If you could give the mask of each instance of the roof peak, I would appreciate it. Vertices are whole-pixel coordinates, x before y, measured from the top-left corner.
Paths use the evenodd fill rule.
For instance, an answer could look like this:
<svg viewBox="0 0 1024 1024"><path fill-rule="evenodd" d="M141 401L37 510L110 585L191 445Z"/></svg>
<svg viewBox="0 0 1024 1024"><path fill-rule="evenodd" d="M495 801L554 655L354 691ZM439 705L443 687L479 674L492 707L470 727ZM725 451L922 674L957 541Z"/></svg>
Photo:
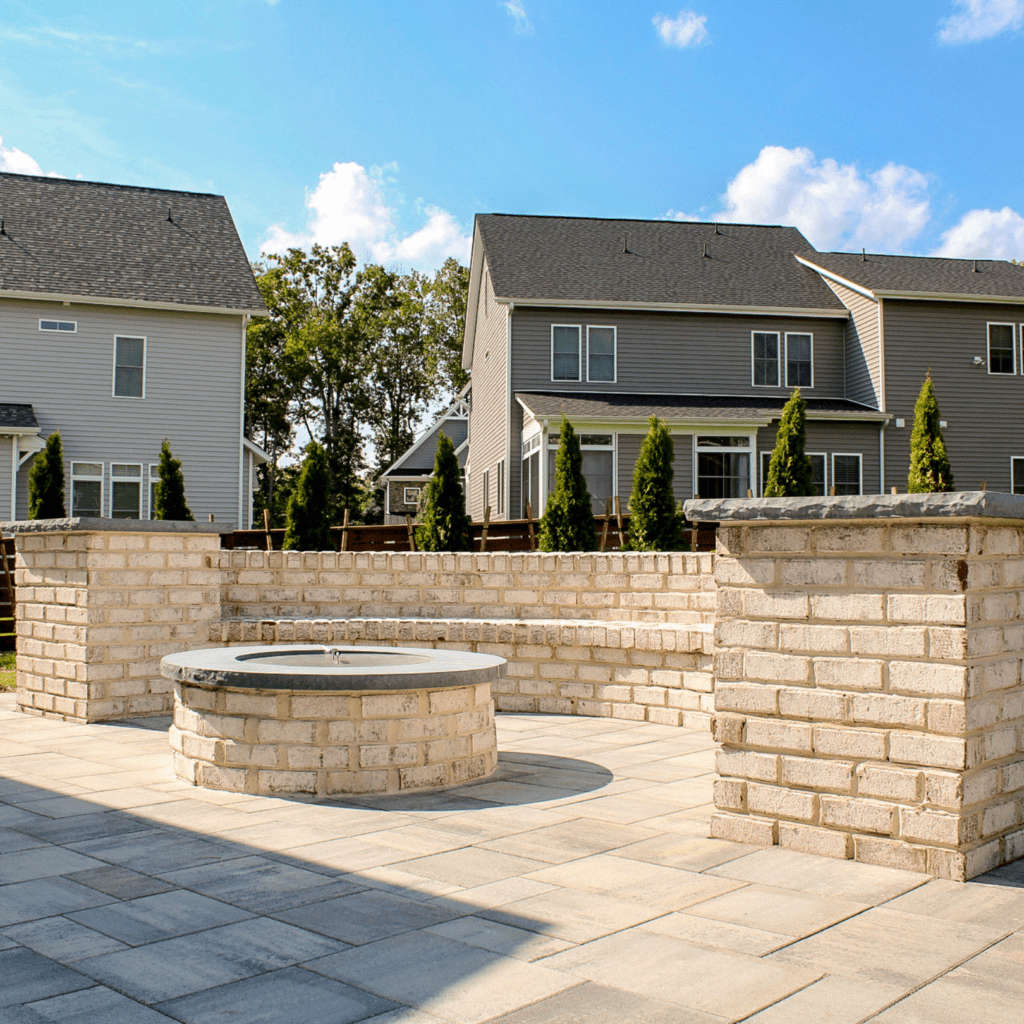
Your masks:
<svg viewBox="0 0 1024 1024"><path fill-rule="evenodd" d="M135 192L156 193L172 195L197 196L207 198L224 198L223 194L159 188L151 186L142 186L48 175L34 175L11 172L0 172L0 180L11 178L26 181L57 183L76 186L91 186L109 189L125 190Z"/></svg>
<svg viewBox="0 0 1024 1024"><path fill-rule="evenodd" d="M519 219L588 221L592 222L619 223L658 224L699 227L734 227L783 230L799 230L790 225L768 224L753 224L742 222L702 221L680 220L670 218L631 218L599 217L562 214L524 214L494 212L490 213L478 213L476 217L505 217Z"/></svg>

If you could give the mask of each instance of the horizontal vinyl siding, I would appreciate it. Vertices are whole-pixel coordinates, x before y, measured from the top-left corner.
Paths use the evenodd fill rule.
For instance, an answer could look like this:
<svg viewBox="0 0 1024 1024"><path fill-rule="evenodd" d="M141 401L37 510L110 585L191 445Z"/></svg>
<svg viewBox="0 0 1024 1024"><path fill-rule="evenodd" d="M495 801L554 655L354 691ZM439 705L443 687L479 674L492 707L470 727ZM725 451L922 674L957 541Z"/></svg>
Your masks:
<svg viewBox="0 0 1024 1024"><path fill-rule="evenodd" d="M879 317L878 303L848 288L826 279L827 283L851 312L851 317L846 326L846 398L877 408L881 407L881 382L882 374L878 327Z"/></svg>
<svg viewBox="0 0 1024 1024"><path fill-rule="evenodd" d="M495 302L493 289L485 260L477 314L472 373L472 403L470 417L469 467L470 471L468 505L470 514L475 521L483 520L485 505L482 489L485 471L489 470L492 507L495 502L497 479L497 463L506 456L506 433L508 410L507 368L506 363L507 307ZM492 508L492 518L497 518L496 509Z"/></svg>
<svg viewBox="0 0 1024 1024"><path fill-rule="evenodd" d="M930 370L942 419L949 423L943 432L957 490L973 490L985 482L990 490L1011 491L1010 456L1024 456L1024 377L1020 373L1020 325L1024 320L1024 306L967 304L885 300L885 327L887 410L893 418L886 430L886 483L906 491L915 403L926 374ZM987 365L987 321L1017 323L1018 375L989 375ZM895 427L895 417L905 418L905 428ZM971 363L976 355L985 361L980 367Z"/></svg>
<svg viewBox="0 0 1024 1024"><path fill-rule="evenodd" d="M12 448L16 443L16 439L10 436L0 435L0 521L6 520L11 517L12 457Z"/></svg>
<svg viewBox="0 0 1024 1024"><path fill-rule="evenodd" d="M634 469L642 446L644 435L619 433L617 439L617 490L623 510L627 508L629 499L632 491Z"/></svg>
<svg viewBox="0 0 1024 1024"><path fill-rule="evenodd" d="M786 331L814 334L814 388L805 390L809 396L842 397L844 392L843 363L845 320L703 314L527 308L517 306L513 316L513 390L643 393L681 393L786 397L784 363L781 371L782 386L775 388L751 386L751 331L779 331L783 357ZM551 381L551 328L552 324L582 325L584 338L586 324L617 327L617 383Z"/></svg>
<svg viewBox="0 0 1024 1024"><path fill-rule="evenodd" d="M829 490L832 485L831 454L861 454L862 490L863 494L878 494L881 489L879 474L879 426L875 424L850 423L809 420L807 424L805 450L810 453L823 453L827 454L826 481ZM775 420L770 426L759 430L757 435L758 461L758 492L763 491L763 483L760 478L760 460L762 452L770 452L774 450L779 422Z"/></svg>
<svg viewBox="0 0 1024 1024"><path fill-rule="evenodd" d="M145 482L147 465L158 461L161 443L167 437L176 457L182 461L187 499L197 521L214 514L218 522L238 522L242 327L240 316L154 311L98 306L63 306L47 303L0 299L0 402L31 403L44 436L60 430L65 454L70 513L70 462L79 461L103 462L105 467L104 512L109 513L109 463L142 463ZM112 398L114 335L146 336L145 399ZM54 334L37 330L39 317L77 321L76 334ZM27 515L27 476L30 462L19 473L18 516ZM143 495L143 514L147 515L148 495Z"/></svg>

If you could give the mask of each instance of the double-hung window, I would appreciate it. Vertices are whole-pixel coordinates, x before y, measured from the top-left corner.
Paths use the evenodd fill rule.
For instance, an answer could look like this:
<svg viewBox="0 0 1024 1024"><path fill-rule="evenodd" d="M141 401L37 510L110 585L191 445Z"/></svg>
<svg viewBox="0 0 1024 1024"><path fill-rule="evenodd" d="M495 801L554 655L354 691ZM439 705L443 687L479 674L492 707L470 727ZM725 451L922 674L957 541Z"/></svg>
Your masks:
<svg viewBox="0 0 1024 1024"><path fill-rule="evenodd" d="M696 440L696 495L700 498L744 498L752 487L751 473L752 441L750 436L698 436Z"/></svg>
<svg viewBox="0 0 1024 1024"><path fill-rule="evenodd" d="M142 337L125 337L119 336L114 339L114 369L113 396L120 397L145 398L145 371L146 339Z"/></svg>
<svg viewBox="0 0 1024 1024"><path fill-rule="evenodd" d="M521 485L522 517L526 518L528 514L532 516L538 515L540 510L540 453L541 434L536 434L522 442Z"/></svg>
<svg viewBox="0 0 1024 1024"><path fill-rule="evenodd" d="M579 439L582 458L582 470L595 514L603 514L608 507L613 497L615 441L614 434L580 434ZM550 433L548 437L547 466L547 492L548 498L554 492L556 483L556 468L557 454L561 439L559 433Z"/></svg>
<svg viewBox="0 0 1024 1024"><path fill-rule="evenodd" d="M141 519L142 515L141 505L142 497L142 464L119 464L113 463L110 468L111 482L111 519Z"/></svg>
<svg viewBox="0 0 1024 1024"><path fill-rule="evenodd" d="M827 458L824 453L806 453L811 463L813 475L814 495L821 496L826 495L826 468ZM773 451L763 451L760 453L761 459L761 495L764 496L768 481L769 469Z"/></svg>
<svg viewBox="0 0 1024 1024"><path fill-rule="evenodd" d="M1024 494L1024 457L1011 457L1011 491L1015 494Z"/></svg>
<svg viewBox="0 0 1024 1024"><path fill-rule="evenodd" d="M616 382L616 328L603 326L587 326L587 380L591 382Z"/></svg>
<svg viewBox="0 0 1024 1024"><path fill-rule="evenodd" d="M103 463L71 462L71 516L76 517L101 517L103 513Z"/></svg>
<svg viewBox="0 0 1024 1024"><path fill-rule="evenodd" d="M807 388L813 388L813 335L806 333L786 333L786 386L791 389L796 387Z"/></svg>
<svg viewBox="0 0 1024 1024"><path fill-rule="evenodd" d="M1016 366L1014 333L1014 325L1003 323L988 323L988 373L993 374L1003 374L1012 375L1016 373Z"/></svg>
<svg viewBox="0 0 1024 1024"><path fill-rule="evenodd" d="M752 382L754 386L775 387L780 386L780 335L776 332L752 332Z"/></svg>
<svg viewBox="0 0 1024 1024"><path fill-rule="evenodd" d="M581 326L552 325L551 374L552 380L581 381Z"/></svg>
<svg viewBox="0 0 1024 1024"><path fill-rule="evenodd" d="M858 495L862 493L862 470L860 454L832 454L832 476L835 495Z"/></svg>

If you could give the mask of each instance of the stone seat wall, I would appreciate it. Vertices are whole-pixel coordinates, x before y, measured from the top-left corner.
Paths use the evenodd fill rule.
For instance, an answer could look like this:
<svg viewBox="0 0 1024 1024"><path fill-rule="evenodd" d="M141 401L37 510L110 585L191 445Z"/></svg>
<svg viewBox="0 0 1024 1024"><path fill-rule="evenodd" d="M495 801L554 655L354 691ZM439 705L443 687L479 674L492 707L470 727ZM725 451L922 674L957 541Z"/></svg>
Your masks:
<svg viewBox="0 0 1024 1024"><path fill-rule="evenodd" d="M260 619L242 618L210 622L209 639L213 644L292 643L349 644L457 649L501 656L509 661L507 676L492 685L497 710L598 716L708 729L713 709L712 627L707 624L652 623L554 619L509 620L462 618L453 619L381 618L325 619Z"/></svg>

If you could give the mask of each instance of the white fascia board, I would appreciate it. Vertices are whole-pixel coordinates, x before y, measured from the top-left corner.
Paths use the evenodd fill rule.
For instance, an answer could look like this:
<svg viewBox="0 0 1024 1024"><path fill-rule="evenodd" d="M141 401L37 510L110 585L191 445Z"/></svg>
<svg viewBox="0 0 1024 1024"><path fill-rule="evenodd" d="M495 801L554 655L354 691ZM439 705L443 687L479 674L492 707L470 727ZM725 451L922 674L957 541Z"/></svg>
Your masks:
<svg viewBox="0 0 1024 1024"><path fill-rule="evenodd" d="M807 411L806 420L827 421L838 421L880 423L887 424L891 419L890 415L884 412L865 411L865 412L854 411L846 412L841 411L827 412L813 412ZM781 409L779 415L781 416Z"/></svg>
<svg viewBox="0 0 1024 1024"><path fill-rule="evenodd" d="M269 454L249 439L243 436L242 440L243 448L252 454L257 464L268 464L271 460Z"/></svg>
<svg viewBox="0 0 1024 1024"><path fill-rule="evenodd" d="M651 312L673 312L712 313L749 316L782 316L793 317L849 319L850 313L847 309L794 307L784 307L675 303L620 302L609 300L572 300L495 296L496 303L534 307L565 308L580 308L608 310L635 310Z"/></svg>
<svg viewBox="0 0 1024 1024"><path fill-rule="evenodd" d="M765 416L746 418L713 419L683 418L662 418L667 427L679 431L698 431L707 433L714 429L730 430L735 429L749 430L770 425L773 417ZM644 418L600 419L580 419L574 418L571 422L577 435L585 429L589 432L631 432L634 428L638 432L647 432L650 428L649 417ZM560 420L549 416L538 418L545 429L553 425L558 427Z"/></svg>
<svg viewBox="0 0 1024 1024"><path fill-rule="evenodd" d="M873 292L869 289L820 266L794 253L796 260L824 277L837 283L873 301L878 301L878 293Z"/></svg>
<svg viewBox="0 0 1024 1024"><path fill-rule="evenodd" d="M40 427L34 427L0 426L0 436L27 436L38 435Z"/></svg>
<svg viewBox="0 0 1024 1024"><path fill-rule="evenodd" d="M1024 296L1006 296L926 292L896 291L879 291L875 292L879 298L901 299L923 301L958 302L1004 304L1024 305Z"/></svg>
<svg viewBox="0 0 1024 1024"><path fill-rule="evenodd" d="M483 265L484 259L482 238L476 223L474 229L470 265L470 277L468 293L461 368L471 372L473 359L477 316L481 283L483 278Z"/></svg>
<svg viewBox="0 0 1024 1024"><path fill-rule="evenodd" d="M55 293L22 291L0 289L0 299L4 298L48 302L56 302L83 305L96 305L184 312L203 313L238 316L243 315L265 317L270 315L267 309L217 307L179 303L105 297L85 296Z"/></svg>

